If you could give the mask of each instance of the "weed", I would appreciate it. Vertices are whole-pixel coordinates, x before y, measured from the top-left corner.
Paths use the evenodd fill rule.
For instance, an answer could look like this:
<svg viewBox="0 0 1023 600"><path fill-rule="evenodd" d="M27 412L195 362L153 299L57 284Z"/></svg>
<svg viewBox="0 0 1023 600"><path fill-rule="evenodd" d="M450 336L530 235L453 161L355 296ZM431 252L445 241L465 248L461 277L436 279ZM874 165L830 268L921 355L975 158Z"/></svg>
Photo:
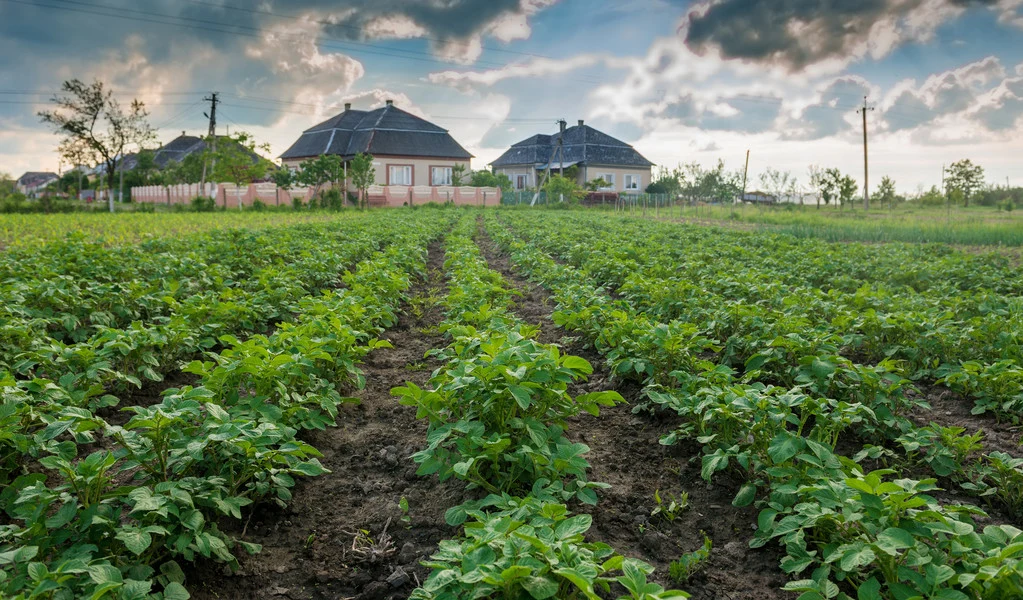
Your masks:
<svg viewBox="0 0 1023 600"><path fill-rule="evenodd" d="M679 559L669 564L669 574L673 581L677 583L685 583L694 575L705 567L707 560L709 559L712 546L712 541L702 530L703 542L702 547L694 551L681 555Z"/></svg>
<svg viewBox="0 0 1023 600"><path fill-rule="evenodd" d="M658 490L655 490L654 499L656 506L651 513L651 517L661 516L670 523L674 523L676 519L688 506L688 493L683 491L677 498L669 494L665 495L663 500Z"/></svg>

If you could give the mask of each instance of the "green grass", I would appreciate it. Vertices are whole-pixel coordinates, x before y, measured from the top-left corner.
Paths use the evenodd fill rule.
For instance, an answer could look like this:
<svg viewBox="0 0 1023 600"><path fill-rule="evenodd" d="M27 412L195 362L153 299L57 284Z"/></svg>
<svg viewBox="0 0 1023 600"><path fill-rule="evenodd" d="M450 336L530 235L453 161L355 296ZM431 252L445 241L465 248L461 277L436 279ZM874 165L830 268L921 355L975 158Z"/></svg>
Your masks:
<svg viewBox="0 0 1023 600"><path fill-rule="evenodd" d="M1023 210L1007 212L991 207L954 207L950 210L942 207L897 206L891 212L884 208L876 208L868 212L861 208L837 210L833 207L784 205L772 207L738 206L707 206L667 209L662 207L657 216L712 221L781 233L786 233L799 237L838 241L938 243L985 246L1023 246ZM655 216L649 208L646 216Z"/></svg>

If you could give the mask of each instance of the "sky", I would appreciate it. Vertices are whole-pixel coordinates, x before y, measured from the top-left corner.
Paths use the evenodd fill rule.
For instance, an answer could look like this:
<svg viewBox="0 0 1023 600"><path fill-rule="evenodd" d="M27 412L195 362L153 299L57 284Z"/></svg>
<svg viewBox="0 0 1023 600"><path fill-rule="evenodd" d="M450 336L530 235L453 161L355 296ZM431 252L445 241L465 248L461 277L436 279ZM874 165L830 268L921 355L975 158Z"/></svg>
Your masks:
<svg viewBox="0 0 1023 600"><path fill-rule="evenodd" d="M581 120L630 144L658 166L695 162L741 168L748 150L751 181L768 167L790 172L806 185L808 166L836 167L863 181L863 126L857 108L867 104L871 189L887 174L902 194L940 184L942 166L966 157L985 168L988 183L1023 185L1023 0L457 0L0 0L0 173L62 169L56 149L59 139L38 117L65 80L102 81L125 103L142 99L163 144L184 132L200 136L207 130L208 92L219 91L218 132L245 130L269 145L275 159L307 128L341 111L347 101L360 110L381 106L386 99L445 128L474 155L473 169L484 168L510 145L536 133L555 133L558 119Z"/></svg>

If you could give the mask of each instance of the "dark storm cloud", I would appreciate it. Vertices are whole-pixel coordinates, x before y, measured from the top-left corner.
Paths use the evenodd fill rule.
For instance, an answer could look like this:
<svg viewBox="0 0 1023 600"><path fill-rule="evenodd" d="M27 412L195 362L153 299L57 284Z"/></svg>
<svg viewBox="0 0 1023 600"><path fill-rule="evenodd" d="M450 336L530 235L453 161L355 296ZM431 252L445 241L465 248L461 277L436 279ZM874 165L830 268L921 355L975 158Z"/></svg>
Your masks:
<svg viewBox="0 0 1023 600"><path fill-rule="evenodd" d="M753 62L775 63L796 71L826 59L847 58L866 42L872 28L884 20L905 18L923 6L923 0L908 0L897 2L886 0L717 0L706 6L706 11L696 10L689 14L685 42L690 49L699 55L716 48L725 59L741 59ZM944 0L949 6L967 8L974 5L994 6L998 0Z"/></svg>
<svg viewBox="0 0 1023 600"><path fill-rule="evenodd" d="M130 39L135 40L133 48L153 70L188 73L177 83L183 91L212 89L253 95L286 96L297 84L318 79L314 74L301 81L281 67L284 59L295 60L310 52L310 41L317 41L322 55L344 54L361 61L378 57L379 48L343 44L343 40L367 39L365 27L378 18L400 18L417 26L411 37L427 37L438 53L444 44L477 38L508 17L527 17L552 4L554 0L422 0L414 3L395 0L275 0L264 4L242 0L78 0L72 4L47 6L0 2L0 55L9 59L0 62L0 80L18 83L5 86L52 93L64 79L102 77L109 85L133 90L151 83L150 77L136 75L132 68L112 69L111 64L128 64L126 48ZM18 112L20 122L28 124L38 120L30 106L0 108L0 118ZM281 115L276 109L250 113L255 122L271 123ZM326 72L318 80L324 88L332 77L340 89L352 81ZM191 68L181 67L202 51L210 61ZM469 61L476 57L456 48L443 55ZM432 56L424 54L415 63L387 58L399 67L418 64ZM323 24L322 36L317 36L318 24ZM273 41L264 37L272 30Z"/></svg>

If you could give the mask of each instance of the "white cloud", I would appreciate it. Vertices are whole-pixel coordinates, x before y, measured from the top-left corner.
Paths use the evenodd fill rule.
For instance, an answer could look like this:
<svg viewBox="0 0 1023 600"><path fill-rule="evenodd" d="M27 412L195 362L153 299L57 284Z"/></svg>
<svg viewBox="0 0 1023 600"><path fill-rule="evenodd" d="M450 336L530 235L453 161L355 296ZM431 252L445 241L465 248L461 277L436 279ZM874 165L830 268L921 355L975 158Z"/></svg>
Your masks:
<svg viewBox="0 0 1023 600"><path fill-rule="evenodd" d="M491 86L507 79L520 78L534 78L560 74L602 63L610 65L621 65L622 61L611 56L594 54L581 54L565 59L535 58L507 65L496 69L477 71L443 71L429 74L427 78L431 83L443 84L462 89L469 89L472 85Z"/></svg>

